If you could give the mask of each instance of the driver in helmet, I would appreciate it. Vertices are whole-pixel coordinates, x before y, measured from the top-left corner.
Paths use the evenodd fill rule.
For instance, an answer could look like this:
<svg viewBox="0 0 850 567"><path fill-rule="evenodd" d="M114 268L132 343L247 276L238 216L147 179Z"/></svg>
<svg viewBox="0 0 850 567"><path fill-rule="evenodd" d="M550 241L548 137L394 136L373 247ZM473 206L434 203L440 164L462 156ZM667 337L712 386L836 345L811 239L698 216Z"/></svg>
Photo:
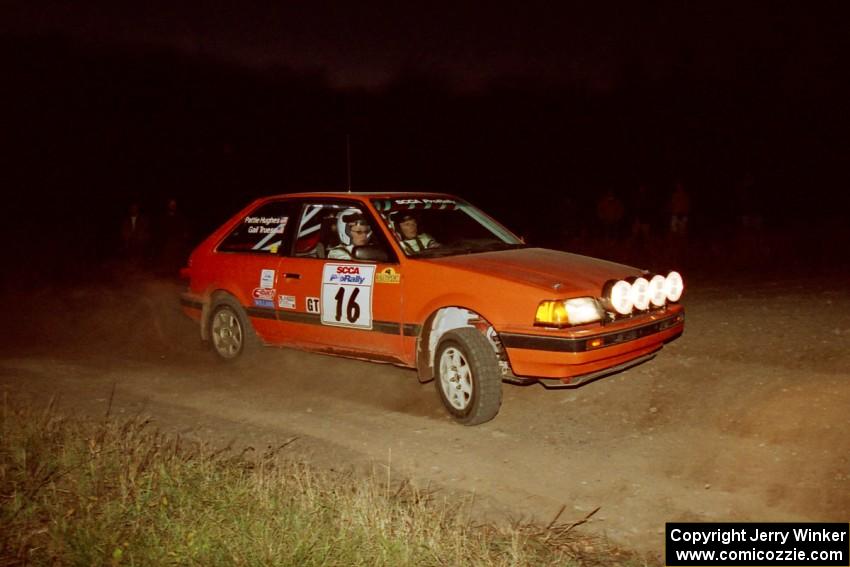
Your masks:
<svg viewBox="0 0 850 567"><path fill-rule="evenodd" d="M346 212L341 215L341 224L344 228L340 236L341 243L338 245L329 249L327 258L334 259L351 260L354 246L363 246L368 244L372 234L372 230L366 218L359 212Z"/></svg>
<svg viewBox="0 0 850 567"><path fill-rule="evenodd" d="M426 233L420 233L417 218L410 212L403 211L396 214L393 219L400 233L402 247L409 253L419 253L426 249L431 248L439 247L440 245L432 236Z"/></svg>

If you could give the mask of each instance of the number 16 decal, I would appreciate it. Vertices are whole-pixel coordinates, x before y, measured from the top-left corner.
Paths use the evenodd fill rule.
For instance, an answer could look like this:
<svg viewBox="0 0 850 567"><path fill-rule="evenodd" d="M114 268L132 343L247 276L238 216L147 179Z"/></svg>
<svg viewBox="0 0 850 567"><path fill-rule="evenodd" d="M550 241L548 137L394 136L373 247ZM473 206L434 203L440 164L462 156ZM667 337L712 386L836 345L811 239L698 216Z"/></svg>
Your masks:
<svg viewBox="0 0 850 567"><path fill-rule="evenodd" d="M322 305L321 312L321 320L323 324L367 329L372 328L372 289L374 280L375 266L354 264L325 264L323 271L321 298Z"/></svg>
<svg viewBox="0 0 850 567"><path fill-rule="evenodd" d="M349 295L346 305L346 319L348 323L354 323L359 319L360 313L360 307L356 300L360 290L359 288L354 288ZM336 311L335 320L339 323L342 319L343 302L345 301L345 296L346 288L340 287L335 296L336 304Z"/></svg>

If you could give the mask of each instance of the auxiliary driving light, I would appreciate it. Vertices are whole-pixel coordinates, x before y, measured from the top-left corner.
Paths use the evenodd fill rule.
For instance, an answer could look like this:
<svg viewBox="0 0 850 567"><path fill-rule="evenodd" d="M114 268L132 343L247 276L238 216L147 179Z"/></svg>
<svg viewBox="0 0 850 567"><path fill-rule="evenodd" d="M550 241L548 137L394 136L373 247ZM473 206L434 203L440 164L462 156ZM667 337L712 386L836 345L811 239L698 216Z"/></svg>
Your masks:
<svg viewBox="0 0 850 567"><path fill-rule="evenodd" d="M635 308L641 311L645 311L649 306L650 301L649 292L649 283L644 277L639 277L631 283L630 297Z"/></svg>
<svg viewBox="0 0 850 567"><path fill-rule="evenodd" d="M656 307L663 307L667 298L665 287L665 277L660 275L654 275L649 282L648 294L652 305Z"/></svg>
<svg viewBox="0 0 850 567"><path fill-rule="evenodd" d="M675 302L679 300L683 292L684 287L683 280L680 274L675 271L671 271L667 276L665 280L665 284L664 288L667 299L671 302Z"/></svg>
<svg viewBox="0 0 850 567"><path fill-rule="evenodd" d="M618 280L611 286L608 298L613 309L618 313L622 315L629 315L632 311L634 306L631 294L631 285L627 282L623 280Z"/></svg>

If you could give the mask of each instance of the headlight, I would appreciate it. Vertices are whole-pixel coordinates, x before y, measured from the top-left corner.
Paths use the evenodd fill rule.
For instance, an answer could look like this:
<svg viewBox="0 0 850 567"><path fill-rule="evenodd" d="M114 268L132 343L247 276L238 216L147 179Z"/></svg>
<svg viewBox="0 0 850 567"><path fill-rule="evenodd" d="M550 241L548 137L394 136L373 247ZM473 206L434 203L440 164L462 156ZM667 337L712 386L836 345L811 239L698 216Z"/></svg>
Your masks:
<svg viewBox="0 0 850 567"><path fill-rule="evenodd" d="M635 308L641 311L647 310L650 301L649 292L649 283L644 277L639 277L631 283L630 298Z"/></svg>
<svg viewBox="0 0 850 567"><path fill-rule="evenodd" d="M665 286L665 277L660 275L654 275L649 282L648 294L651 304L656 307L661 307L665 304L667 297Z"/></svg>
<svg viewBox="0 0 850 567"><path fill-rule="evenodd" d="M677 272L672 270L665 279L664 289L667 299L671 302L675 302L679 300L683 292L684 286L682 276Z"/></svg>
<svg viewBox="0 0 850 567"><path fill-rule="evenodd" d="M587 297L562 300L545 300L540 303L536 311L535 326L561 327L585 324L601 320L601 314L598 304L595 299Z"/></svg>

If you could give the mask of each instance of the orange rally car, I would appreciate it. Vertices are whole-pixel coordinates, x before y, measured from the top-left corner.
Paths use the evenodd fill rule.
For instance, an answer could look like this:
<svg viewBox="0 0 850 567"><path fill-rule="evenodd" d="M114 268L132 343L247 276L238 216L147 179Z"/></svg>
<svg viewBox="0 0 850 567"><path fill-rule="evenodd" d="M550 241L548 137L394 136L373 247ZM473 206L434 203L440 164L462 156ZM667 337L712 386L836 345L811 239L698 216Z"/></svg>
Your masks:
<svg viewBox="0 0 850 567"><path fill-rule="evenodd" d="M665 344L684 332L684 308L678 303L684 288L679 273L653 274L625 265L559 251L528 247L515 234L463 199L442 193L330 193L285 194L256 200L224 224L195 249L182 273L190 287L180 298L184 312L199 322L201 336L223 361L234 361L255 344L262 343L389 363L416 369L421 382L435 380L437 392L450 415L468 426L491 420L500 410L502 381L523 384L538 381L547 386L575 386L648 360Z"/></svg>

